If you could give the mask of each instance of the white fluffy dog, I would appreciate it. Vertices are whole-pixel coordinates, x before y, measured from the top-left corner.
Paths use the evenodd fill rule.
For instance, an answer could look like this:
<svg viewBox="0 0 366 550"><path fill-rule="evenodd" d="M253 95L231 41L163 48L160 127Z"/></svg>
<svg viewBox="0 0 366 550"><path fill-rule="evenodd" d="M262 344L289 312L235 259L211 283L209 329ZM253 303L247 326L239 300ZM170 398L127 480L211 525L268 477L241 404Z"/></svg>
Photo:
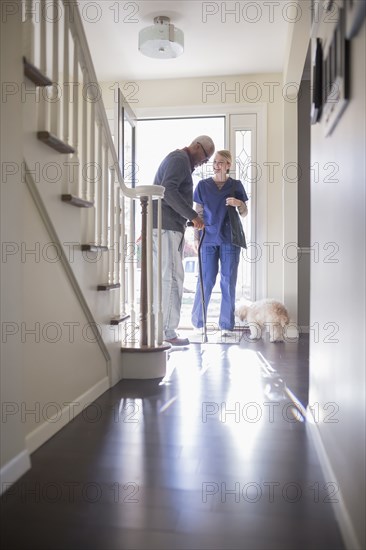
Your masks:
<svg viewBox="0 0 366 550"><path fill-rule="evenodd" d="M258 300L260 301L251 302L247 300L241 300L236 307L235 314L239 317L241 321L247 321L250 329L250 339L259 339L262 335L262 330L265 326L269 326L270 338L270 342L279 342L283 341L283 333L286 326L289 322L289 315L284 305L277 301L270 299Z"/></svg>

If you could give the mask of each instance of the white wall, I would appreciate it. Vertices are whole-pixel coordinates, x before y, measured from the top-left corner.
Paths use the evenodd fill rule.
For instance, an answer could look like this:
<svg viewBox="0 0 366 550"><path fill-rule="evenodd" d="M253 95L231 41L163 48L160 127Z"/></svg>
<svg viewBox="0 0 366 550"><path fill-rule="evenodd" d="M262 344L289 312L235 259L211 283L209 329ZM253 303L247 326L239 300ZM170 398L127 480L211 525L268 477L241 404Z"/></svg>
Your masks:
<svg viewBox="0 0 366 550"><path fill-rule="evenodd" d="M3 483L14 481L29 468L30 462L25 443L25 427L16 409L24 399L23 384L23 348L12 338L8 344L4 341L5 336L2 332L0 372L1 380L1 401L3 415L1 425L1 490L5 489ZM23 230L22 209L22 190L17 177L3 174L1 185L1 240L2 244L1 273L1 301L0 306L2 331L11 325L3 325L23 317L23 300L22 273L18 268L14 268L7 259L6 250L10 252L11 243L22 241ZM1 103L1 162L4 169L4 161L11 161L15 167L20 165L21 160L22 124L22 114L17 97L13 95L3 96ZM1 77L3 82L19 88L23 78L19 61L22 54L21 41L17 40L10 48L11 37L20 35L20 18L13 17L8 20L1 18Z"/></svg>
<svg viewBox="0 0 366 550"><path fill-rule="evenodd" d="M366 148L365 131L365 81L366 24L351 43L351 101L331 136L325 138L323 125L319 123L312 127L312 165L317 162L321 168L330 162L338 164L337 183L327 183L322 176L319 181L312 180L311 190L311 240L320 243L320 261L311 263L311 325L319 329L319 337L311 332L310 349L310 404L319 404L320 416L317 426L331 468L339 488L339 494L344 499L336 507L344 527L350 519L347 530L348 548L365 548L365 327L365 152ZM333 246L326 252L321 250L328 243L335 243L337 250L332 263L325 256L335 250ZM326 416L335 411L333 417ZM326 411L326 404L332 404Z"/></svg>
<svg viewBox="0 0 366 550"><path fill-rule="evenodd" d="M54 246L52 239L39 216L36 205L28 190L23 190L23 216L24 232L21 248L24 252L11 258L13 266L17 265L23 276L23 317L21 318L19 332L13 337L24 352L23 361L24 401L21 407L21 416L25 426L28 450L32 451L83 410L86 404L91 402L109 387L107 363L93 333L90 321L85 314L63 267L60 257L60 249Z"/></svg>

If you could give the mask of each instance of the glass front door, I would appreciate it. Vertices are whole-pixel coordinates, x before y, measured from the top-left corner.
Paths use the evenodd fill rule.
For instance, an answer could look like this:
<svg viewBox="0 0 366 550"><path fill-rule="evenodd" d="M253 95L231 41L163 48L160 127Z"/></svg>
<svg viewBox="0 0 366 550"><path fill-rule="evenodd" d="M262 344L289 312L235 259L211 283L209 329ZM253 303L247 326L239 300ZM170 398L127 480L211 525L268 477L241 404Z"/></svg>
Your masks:
<svg viewBox="0 0 366 550"><path fill-rule="evenodd" d="M255 186L253 182L255 157L256 124L255 115L241 115L177 118L153 119L138 120L136 134L136 158L135 169L136 185L152 184L159 164L170 151L189 145L196 136L203 134L211 136L215 144L217 150L227 148L231 150L235 163L232 167L231 177L241 180L249 197L248 206L249 215L243 220L247 242L254 240L255 206ZM185 272L184 291L181 315L181 328L191 328L191 312L198 279L198 259L193 244L193 229L188 229L185 235L184 264ZM242 250L238 276L236 296L254 299L255 293L255 266L246 251ZM221 300L220 281L219 275L210 300L207 315L207 323L217 324ZM202 179L212 175L212 161L196 170L193 174L194 187ZM139 229L136 225L136 239L139 235Z"/></svg>

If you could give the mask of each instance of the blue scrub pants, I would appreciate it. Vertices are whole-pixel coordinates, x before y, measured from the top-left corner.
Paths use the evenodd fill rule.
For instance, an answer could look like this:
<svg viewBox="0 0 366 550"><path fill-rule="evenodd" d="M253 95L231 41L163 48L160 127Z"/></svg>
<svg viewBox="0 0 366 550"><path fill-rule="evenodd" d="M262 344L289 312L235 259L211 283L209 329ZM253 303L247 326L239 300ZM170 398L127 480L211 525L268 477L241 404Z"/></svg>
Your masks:
<svg viewBox="0 0 366 550"><path fill-rule="evenodd" d="M235 323L235 294L238 268L240 256L240 248L231 244L211 245L202 243L201 249L202 269L206 314L213 288L215 284L220 264L220 274L221 302L219 320L219 325L220 329L229 330L233 330ZM200 282L198 279L191 320L193 325L197 328L203 327L202 303L201 298Z"/></svg>

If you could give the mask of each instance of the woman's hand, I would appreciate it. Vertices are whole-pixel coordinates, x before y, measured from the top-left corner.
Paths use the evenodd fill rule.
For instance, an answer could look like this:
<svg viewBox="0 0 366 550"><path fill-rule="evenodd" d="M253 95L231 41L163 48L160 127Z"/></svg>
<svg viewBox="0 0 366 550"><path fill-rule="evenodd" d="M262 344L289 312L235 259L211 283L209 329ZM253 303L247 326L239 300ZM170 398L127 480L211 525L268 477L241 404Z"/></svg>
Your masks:
<svg viewBox="0 0 366 550"><path fill-rule="evenodd" d="M240 215L243 218L247 216L248 212L247 206L246 203L240 200L233 197L228 197L226 200L226 206L230 206L237 207Z"/></svg>
<svg viewBox="0 0 366 550"><path fill-rule="evenodd" d="M226 198L226 206L230 206L239 207L244 203L242 201L233 197L230 197Z"/></svg>

